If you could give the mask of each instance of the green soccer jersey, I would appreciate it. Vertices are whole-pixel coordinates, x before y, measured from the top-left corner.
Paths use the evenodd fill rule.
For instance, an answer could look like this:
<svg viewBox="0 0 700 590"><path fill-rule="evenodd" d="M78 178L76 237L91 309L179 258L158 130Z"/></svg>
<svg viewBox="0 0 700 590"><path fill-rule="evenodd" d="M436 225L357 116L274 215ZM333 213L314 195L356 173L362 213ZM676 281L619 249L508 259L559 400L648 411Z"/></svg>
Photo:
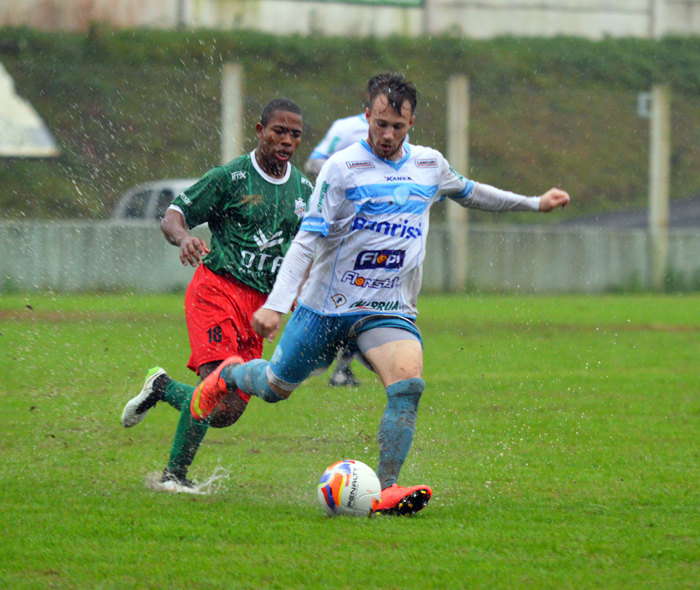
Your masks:
<svg viewBox="0 0 700 590"><path fill-rule="evenodd" d="M189 228L208 222L211 233L210 253L205 256L203 263L211 270L220 274L228 274L240 281L264 293L270 292L283 259L296 233L306 209L313 188L311 182L292 165L288 163L286 176L280 180L270 177L259 168L253 152L237 158L225 165L210 170L195 184L173 200L173 204L181 208Z"/></svg>

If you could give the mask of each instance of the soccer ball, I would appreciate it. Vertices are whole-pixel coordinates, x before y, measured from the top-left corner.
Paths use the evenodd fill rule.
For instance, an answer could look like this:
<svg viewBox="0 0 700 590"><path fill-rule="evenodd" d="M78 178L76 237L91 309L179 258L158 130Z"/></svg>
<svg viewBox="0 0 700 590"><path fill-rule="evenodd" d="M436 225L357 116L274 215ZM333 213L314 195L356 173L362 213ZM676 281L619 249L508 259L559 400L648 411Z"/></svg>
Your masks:
<svg viewBox="0 0 700 590"><path fill-rule="evenodd" d="M328 516L344 515L351 516L370 516L373 508L373 501L380 501L381 484L374 471L364 463L352 460L344 460L335 463L327 468L321 477L318 486L318 499Z"/></svg>

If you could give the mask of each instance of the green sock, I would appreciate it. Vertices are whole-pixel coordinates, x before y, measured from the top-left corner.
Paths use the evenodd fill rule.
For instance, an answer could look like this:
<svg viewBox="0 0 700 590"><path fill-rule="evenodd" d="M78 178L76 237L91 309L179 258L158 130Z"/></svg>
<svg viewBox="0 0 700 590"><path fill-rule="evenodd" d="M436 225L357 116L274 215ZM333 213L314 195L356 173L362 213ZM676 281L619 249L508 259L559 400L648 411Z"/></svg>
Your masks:
<svg viewBox="0 0 700 590"><path fill-rule="evenodd" d="M195 388L194 386L187 385L170 379L164 387L163 398L166 402L179 411L181 410L184 403L189 404Z"/></svg>
<svg viewBox="0 0 700 590"><path fill-rule="evenodd" d="M181 412L173 443L167 468L171 471L184 476L193 461L197 451L209 427L209 420L203 421L198 421L193 418L190 411L190 403L195 387L170 380L164 389L164 400Z"/></svg>

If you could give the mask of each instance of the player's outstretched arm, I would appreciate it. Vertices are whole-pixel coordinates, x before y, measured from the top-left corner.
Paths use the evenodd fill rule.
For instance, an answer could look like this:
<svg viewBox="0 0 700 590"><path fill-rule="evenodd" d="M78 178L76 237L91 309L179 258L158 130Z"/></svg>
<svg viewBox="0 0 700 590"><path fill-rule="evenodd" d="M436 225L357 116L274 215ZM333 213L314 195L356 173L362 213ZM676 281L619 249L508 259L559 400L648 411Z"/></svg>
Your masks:
<svg viewBox="0 0 700 590"><path fill-rule="evenodd" d="M186 229L184 219L181 213L173 209L168 209L161 223L161 229L168 242L179 247L180 251L179 254L181 262L186 266L188 263L194 267L201 263L203 256L209 253L209 248L205 241L200 238L191 235Z"/></svg>
<svg viewBox="0 0 700 590"><path fill-rule="evenodd" d="M540 200L539 209L540 212L549 212L559 207L565 208L569 204L570 198L567 192L564 191L557 188L552 188L541 196Z"/></svg>
<svg viewBox="0 0 700 590"><path fill-rule="evenodd" d="M282 313L262 307L253 314L251 325L257 334L271 342L274 338L281 324L282 317Z"/></svg>

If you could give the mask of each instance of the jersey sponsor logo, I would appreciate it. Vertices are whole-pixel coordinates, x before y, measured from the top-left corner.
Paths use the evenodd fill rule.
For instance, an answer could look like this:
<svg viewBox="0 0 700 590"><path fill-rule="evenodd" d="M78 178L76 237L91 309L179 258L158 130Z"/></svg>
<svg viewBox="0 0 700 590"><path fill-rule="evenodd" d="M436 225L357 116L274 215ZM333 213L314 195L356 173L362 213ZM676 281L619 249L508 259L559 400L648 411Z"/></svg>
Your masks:
<svg viewBox="0 0 700 590"><path fill-rule="evenodd" d="M351 170L357 169L372 168L376 167L372 161L354 161L352 162L346 162L347 167Z"/></svg>
<svg viewBox="0 0 700 590"><path fill-rule="evenodd" d="M241 204L251 204L255 205L264 203L263 202L263 195L245 195L241 200Z"/></svg>
<svg viewBox="0 0 700 590"><path fill-rule="evenodd" d="M297 217L301 219L304 215L306 211L306 205L302 198L297 198L295 201L295 208L294 212Z"/></svg>
<svg viewBox="0 0 700 590"><path fill-rule="evenodd" d="M399 237L407 239L417 239L422 236L422 225L420 222L417 227L408 225L408 220L404 220L403 223L391 223L386 221L378 222L369 220L363 217L357 216L353 220L351 231L360 230L367 230L393 237Z"/></svg>
<svg viewBox="0 0 700 590"><path fill-rule="evenodd" d="M371 301L359 300L352 303L349 307L349 309L366 309L376 311L395 311L400 309L400 305L398 301Z"/></svg>
<svg viewBox="0 0 700 590"><path fill-rule="evenodd" d="M186 205L190 205L192 204L190 199L188 198L184 192L182 193L180 193L179 197Z"/></svg>
<svg viewBox="0 0 700 590"><path fill-rule="evenodd" d="M282 230L276 231L270 238L266 237L262 230L263 229L258 229L257 234L253 236L256 243L261 251L282 243L284 242L285 238L280 236L283 234Z"/></svg>
<svg viewBox="0 0 700 590"><path fill-rule="evenodd" d="M337 308L343 305L347 302L347 300L345 296L341 294L336 294L332 296L331 295L331 299L335 305L336 309Z"/></svg>
<svg viewBox="0 0 700 590"><path fill-rule="evenodd" d="M319 201L317 207L317 211L322 213L323 203L326 194L329 187L328 183L324 181L322 185L319 197Z"/></svg>
<svg viewBox="0 0 700 590"><path fill-rule="evenodd" d="M399 282L399 276L388 279L379 279L364 277L353 271L346 271L342 277L341 282L349 283L357 287L377 289L384 289L395 288Z"/></svg>
<svg viewBox="0 0 700 590"><path fill-rule="evenodd" d="M282 263L284 257L280 256L274 257L264 253L257 254L249 251L241 250L241 265L239 268L239 272L247 274L254 274L265 270L269 270L273 274L277 272Z"/></svg>
<svg viewBox="0 0 700 590"><path fill-rule="evenodd" d="M301 179L302 184L304 184L311 188L313 191L313 185L307 178L302 176Z"/></svg>
<svg viewBox="0 0 700 590"><path fill-rule="evenodd" d="M285 237L280 237L283 233L281 230L276 232L268 238L260 228L253 237L259 249L259 253L250 252L245 250L241 250L241 265L239 268L239 272L250 274L268 269L273 274L277 272L283 260L283 256L272 257L272 255L263 253L264 250L280 244L285 241Z"/></svg>
<svg viewBox="0 0 700 590"><path fill-rule="evenodd" d="M420 159L415 162L416 167L422 168L437 167L438 164L437 159Z"/></svg>
<svg viewBox="0 0 700 590"><path fill-rule="evenodd" d="M387 270L399 269L404 265L405 254L405 250L368 250L359 252L355 262L354 270L386 269Z"/></svg>
<svg viewBox="0 0 700 590"><path fill-rule="evenodd" d="M413 179L409 176L385 176L385 180L388 182L413 182Z"/></svg>
<svg viewBox="0 0 700 590"><path fill-rule="evenodd" d="M237 171L231 173L231 180L234 181L238 180L242 180L246 178L247 174L245 171Z"/></svg>

